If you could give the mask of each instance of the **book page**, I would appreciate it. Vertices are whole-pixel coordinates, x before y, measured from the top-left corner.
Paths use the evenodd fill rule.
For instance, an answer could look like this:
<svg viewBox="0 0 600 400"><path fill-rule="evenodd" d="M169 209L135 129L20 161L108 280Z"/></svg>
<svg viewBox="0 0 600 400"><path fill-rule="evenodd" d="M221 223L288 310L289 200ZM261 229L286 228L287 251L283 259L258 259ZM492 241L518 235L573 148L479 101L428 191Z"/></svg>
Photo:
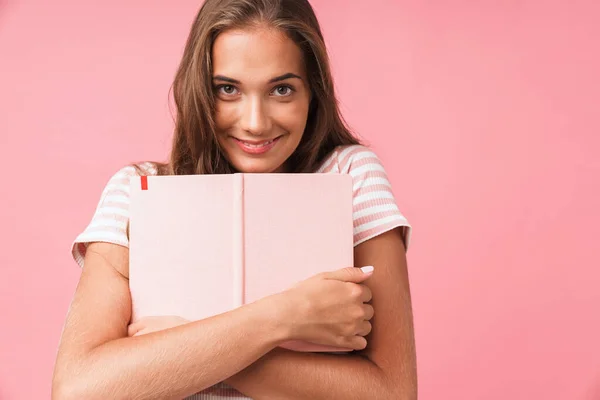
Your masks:
<svg viewBox="0 0 600 400"><path fill-rule="evenodd" d="M176 315L192 320L198 320L230 310L235 305L235 296L239 289L235 287L233 265L234 255L232 238L234 234L233 200L235 187L232 175L205 175L201 176L173 176L147 177L147 190L141 190L140 179L132 180L130 218L130 287L132 296L134 319L151 315Z"/></svg>
<svg viewBox="0 0 600 400"><path fill-rule="evenodd" d="M244 199L245 233L245 302L249 303L265 296L285 290L296 283L320 272L353 266L352 180L350 176L339 174L245 174Z"/></svg>

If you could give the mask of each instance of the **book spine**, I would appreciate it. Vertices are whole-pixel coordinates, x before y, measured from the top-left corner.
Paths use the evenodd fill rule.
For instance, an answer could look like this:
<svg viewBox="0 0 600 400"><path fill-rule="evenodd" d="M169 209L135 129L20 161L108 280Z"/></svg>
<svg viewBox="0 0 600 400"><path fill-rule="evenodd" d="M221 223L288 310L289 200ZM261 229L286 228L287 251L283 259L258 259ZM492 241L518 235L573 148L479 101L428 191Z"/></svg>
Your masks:
<svg viewBox="0 0 600 400"><path fill-rule="evenodd" d="M233 306L236 308L243 306L245 300L244 267L245 262L244 257L244 234L245 230L244 223L244 174L235 172L233 182L234 185L233 196L233 267L234 291L233 296L234 302Z"/></svg>

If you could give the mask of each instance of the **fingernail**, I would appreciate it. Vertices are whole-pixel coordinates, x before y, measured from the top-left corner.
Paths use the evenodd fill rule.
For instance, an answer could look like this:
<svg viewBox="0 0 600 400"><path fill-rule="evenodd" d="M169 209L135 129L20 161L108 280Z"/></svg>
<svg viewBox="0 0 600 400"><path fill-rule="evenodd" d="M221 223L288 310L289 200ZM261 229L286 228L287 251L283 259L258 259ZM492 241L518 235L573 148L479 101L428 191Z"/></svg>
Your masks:
<svg viewBox="0 0 600 400"><path fill-rule="evenodd" d="M365 266L360 268L364 273L369 273L373 271L374 269L374 267L372 266Z"/></svg>

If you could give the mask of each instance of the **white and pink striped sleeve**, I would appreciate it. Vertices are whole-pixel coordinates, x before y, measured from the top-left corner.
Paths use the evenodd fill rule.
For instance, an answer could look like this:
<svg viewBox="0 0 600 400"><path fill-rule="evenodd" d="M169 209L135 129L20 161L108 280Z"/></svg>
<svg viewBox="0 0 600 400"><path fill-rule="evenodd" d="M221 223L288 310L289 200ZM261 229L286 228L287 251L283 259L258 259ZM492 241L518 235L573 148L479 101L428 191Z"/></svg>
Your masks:
<svg viewBox="0 0 600 400"><path fill-rule="evenodd" d="M398 207L386 172L380 160L374 152L365 146L355 145L343 149L339 154L339 164L342 171L351 175L353 179L353 208L354 230L354 245L357 245L394 228L402 227L404 237L405 247L408 248L412 229L409 223Z"/></svg>
<svg viewBox="0 0 600 400"><path fill-rule="evenodd" d="M73 257L79 266L83 267L86 250L89 243L94 242L104 242L117 244L127 247L128 245L127 226L129 218L129 186L131 177L137 175L135 168L129 166L123 168L113 175L106 185L102 193L94 214L90 222L83 232L79 234L73 243L72 248L72 253Z"/></svg>

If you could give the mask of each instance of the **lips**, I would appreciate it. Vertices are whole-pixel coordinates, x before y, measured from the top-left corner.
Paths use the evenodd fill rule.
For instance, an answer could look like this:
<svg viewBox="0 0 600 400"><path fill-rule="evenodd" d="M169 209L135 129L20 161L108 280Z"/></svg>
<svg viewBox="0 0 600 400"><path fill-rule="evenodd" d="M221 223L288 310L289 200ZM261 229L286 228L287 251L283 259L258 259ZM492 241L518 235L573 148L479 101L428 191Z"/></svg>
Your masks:
<svg viewBox="0 0 600 400"><path fill-rule="evenodd" d="M280 140L281 136L271 139L260 141L249 141L240 139L233 137L233 138L242 151L247 152L245 153L256 155L265 153L272 149L277 143Z"/></svg>
<svg viewBox="0 0 600 400"><path fill-rule="evenodd" d="M274 142L277 138L272 139L267 141L256 142L246 141L238 139L235 140L237 140L246 146L254 148L258 148L266 146Z"/></svg>

